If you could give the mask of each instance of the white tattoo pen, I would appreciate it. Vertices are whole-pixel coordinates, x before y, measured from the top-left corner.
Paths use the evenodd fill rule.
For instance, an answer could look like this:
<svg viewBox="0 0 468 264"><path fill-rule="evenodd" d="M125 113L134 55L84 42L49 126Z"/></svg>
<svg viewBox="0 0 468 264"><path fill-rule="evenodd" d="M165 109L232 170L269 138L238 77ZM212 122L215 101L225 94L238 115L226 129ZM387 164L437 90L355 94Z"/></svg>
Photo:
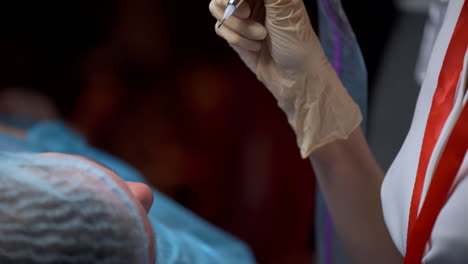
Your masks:
<svg viewBox="0 0 468 264"><path fill-rule="evenodd" d="M222 21L221 22L218 27L219 28L223 25L227 18L228 19L235 11L244 1L245 0L228 0L228 4L226 9L225 10Z"/></svg>

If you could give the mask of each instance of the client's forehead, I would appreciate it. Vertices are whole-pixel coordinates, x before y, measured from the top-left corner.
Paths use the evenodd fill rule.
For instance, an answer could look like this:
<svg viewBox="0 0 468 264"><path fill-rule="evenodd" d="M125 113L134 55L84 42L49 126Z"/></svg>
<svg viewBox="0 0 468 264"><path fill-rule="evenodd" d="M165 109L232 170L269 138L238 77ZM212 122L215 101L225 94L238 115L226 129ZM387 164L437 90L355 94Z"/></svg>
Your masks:
<svg viewBox="0 0 468 264"><path fill-rule="evenodd" d="M64 203L70 206L87 201L94 203L98 203L124 214L135 215L135 210L127 194L103 172L83 161L72 157L43 157L36 155L10 155L6 156L0 153L0 182L2 190L12 193L19 199L23 199L25 202L32 197L46 201L51 204Z"/></svg>
<svg viewBox="0 0 468 264"><path fill-rule="evenodd" d="M15 175L18 181L26 182L36 185L44 190L49 189L54 192L60 192L66 189L72 188L93 192L99 196L106 194L107 198L123 196L126 198L127 194L114 180L112 177L98 166L75 156L67 155L50 155L28 154L8 154L2 153L0 156L0 172L4 174Z"/></svg>
<svg viewBox="0 0 468 264"><path fill-rule="evenodd" d="M98 167L74 156L67 155L59 156L37 155L31 159L29 163L27 161L17 166L22 169L26 169L35 174L44 178L54 178L55 181L78 181L84 184L108 184L112 181L107 174Z"/></svg>

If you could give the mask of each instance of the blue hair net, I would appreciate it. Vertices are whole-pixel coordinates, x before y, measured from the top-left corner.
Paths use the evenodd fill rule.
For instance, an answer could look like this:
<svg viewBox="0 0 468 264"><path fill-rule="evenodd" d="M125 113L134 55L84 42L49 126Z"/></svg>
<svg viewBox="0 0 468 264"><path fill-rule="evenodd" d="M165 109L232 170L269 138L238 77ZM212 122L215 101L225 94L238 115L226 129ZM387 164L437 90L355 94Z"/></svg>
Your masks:
<svg viewBox="0 0 468 264"><path fill-rule="evenodd" d="M0 153L0 255L1 263L33 263L50 264L85 263L89 264L100 263L124 264L129 263L149 263L149 239L144 230L144 225L135 205L124 191L104 172L88 162L72 157L58 157L16 153Z"/></svg>

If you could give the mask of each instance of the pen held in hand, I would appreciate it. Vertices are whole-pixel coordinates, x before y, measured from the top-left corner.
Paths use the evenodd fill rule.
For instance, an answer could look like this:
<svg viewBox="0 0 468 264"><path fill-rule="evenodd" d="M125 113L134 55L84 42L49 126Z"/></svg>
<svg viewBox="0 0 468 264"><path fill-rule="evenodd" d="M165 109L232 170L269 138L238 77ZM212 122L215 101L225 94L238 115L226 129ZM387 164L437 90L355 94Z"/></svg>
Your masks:
<svg viewBox="0 0 468 264"><path fill-rule="evenodd" d="M228 4L224 13L223 18L218 27L219 29L229 17L232 16L235 11L244 1L245 0L229 0L228 3Z"/></svg>

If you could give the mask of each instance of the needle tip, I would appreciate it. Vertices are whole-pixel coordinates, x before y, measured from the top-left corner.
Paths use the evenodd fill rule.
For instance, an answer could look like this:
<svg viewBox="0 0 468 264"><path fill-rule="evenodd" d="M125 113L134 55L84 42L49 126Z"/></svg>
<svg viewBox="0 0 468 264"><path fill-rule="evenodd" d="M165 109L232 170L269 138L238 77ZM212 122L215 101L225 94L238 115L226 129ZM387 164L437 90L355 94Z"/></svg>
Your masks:
<svg viewBox="0 0 468 264"><path fill-rule="evenodd" d="M226 19L223 19L218 26L219 29L224 23Z"/></svg>

